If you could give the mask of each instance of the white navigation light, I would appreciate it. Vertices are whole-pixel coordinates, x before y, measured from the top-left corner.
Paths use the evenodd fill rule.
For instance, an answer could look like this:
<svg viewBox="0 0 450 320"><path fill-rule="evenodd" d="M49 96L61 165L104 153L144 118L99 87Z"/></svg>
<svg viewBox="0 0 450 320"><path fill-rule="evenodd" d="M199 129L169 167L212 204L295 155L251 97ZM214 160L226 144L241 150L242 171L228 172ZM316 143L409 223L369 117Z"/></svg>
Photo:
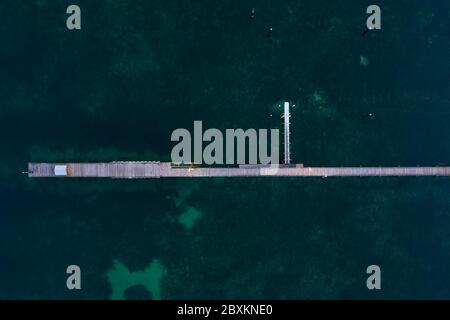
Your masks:
<svg viewBox="0 0 450 320"><path fill-rule="evenodd" d="M55 165L54 170L54 174L57 176L67 176L67 166L65 165Z"/></svg>

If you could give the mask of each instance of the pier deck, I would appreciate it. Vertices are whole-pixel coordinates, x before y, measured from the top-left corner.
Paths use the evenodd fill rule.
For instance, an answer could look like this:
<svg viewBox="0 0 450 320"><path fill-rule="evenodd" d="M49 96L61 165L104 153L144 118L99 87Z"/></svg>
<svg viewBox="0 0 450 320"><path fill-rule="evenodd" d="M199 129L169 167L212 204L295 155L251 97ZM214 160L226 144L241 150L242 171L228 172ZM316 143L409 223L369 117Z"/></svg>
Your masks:
<svg viewBox="0 0 450 320"><path fill-rule="evenodd" d="M277 169L264 166L242 166L234 168L206 167L197 167L193 168L185 167L173 167L171 163L163 162L109 162L107 163L29 163L28 174L29 177L44 177L99 178L118 178L126 179L174 177L256 177L260 176L293 177L330 177L334 176L341 177L375 176L450 176L450 167L442 167L438 166L434 167L304 167L300 165L282 166ZM57 175L54 167L65 167L66 175Z"/></svg>

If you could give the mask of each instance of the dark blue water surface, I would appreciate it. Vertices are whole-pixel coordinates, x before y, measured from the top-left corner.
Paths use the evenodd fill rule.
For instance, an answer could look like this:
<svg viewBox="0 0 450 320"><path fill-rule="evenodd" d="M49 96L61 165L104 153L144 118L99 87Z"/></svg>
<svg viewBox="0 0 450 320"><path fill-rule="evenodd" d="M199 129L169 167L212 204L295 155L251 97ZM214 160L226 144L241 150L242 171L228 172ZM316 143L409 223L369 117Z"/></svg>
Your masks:
<svg viewBox="0 0 450 320"><path fill-rule="evenodd" d="M369 1L259 0L250 1L204 0L77 0L82 12L82 30L69 32L66 27L66 9L73 1L5 0L0 3L0 77L0 299L86 298L105 299L112 297L173 299L177 298L326 299L359 298L450 298L450 178L426 177L382 178L277 178L178 180L163 179L149 180L31 180L21 173L30 161L61 161L170 160L172 130L181 127L192 129L194 120L202 120L205 128L283 128L277 104L285 100L295 104L291 117L293 162L314 166L410 166L450 163L450 6L448 1L376 1L382 10L382 29L363 35ZM71 291L66 288L66 266L78 264L82 271L82 291ZM382 269L382 291L366 290L366 268L373 263ZM251 7L256 9L255 19L250 18ZM361 116L370 112L376 115L370 119Z"/></svg>

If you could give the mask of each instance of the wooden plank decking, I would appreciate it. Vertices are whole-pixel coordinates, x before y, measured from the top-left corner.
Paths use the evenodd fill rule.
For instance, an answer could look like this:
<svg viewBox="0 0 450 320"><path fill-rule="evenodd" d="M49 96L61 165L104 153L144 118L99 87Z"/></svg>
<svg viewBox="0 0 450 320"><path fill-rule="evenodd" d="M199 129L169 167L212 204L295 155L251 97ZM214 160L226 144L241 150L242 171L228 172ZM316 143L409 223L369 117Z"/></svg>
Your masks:
<svg viewBox="0 0 450 320"><path fill-rule="evenodd" d="M147 178L176 177L253 177L260 176L299 177L328 177L335 176L344 177L367 176L450 176L450 167L335 167L314 167L292 166L282 167L275 169L267 167L251 166L244 166L233 168L203 167L193 168L174 168L170 163L160 162L110 162L107 163L30 163L28 170L28 177L61 177L84 178ZM67 176L55 176L54 169L56 165L67 165Z"/></svg>

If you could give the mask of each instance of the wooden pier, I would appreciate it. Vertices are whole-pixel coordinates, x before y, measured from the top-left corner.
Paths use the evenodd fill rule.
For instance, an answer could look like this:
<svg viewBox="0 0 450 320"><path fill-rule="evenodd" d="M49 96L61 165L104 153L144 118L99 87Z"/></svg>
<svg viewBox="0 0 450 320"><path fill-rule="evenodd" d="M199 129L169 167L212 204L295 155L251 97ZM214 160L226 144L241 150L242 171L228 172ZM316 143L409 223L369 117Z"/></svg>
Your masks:
<svg viewBox="0 0 450 320"><path fill-rule="evenodd" d="M241 165L237 167L206 167L174 165L168 162L148 161L136 162L130 161L99 163L28 163L28 176L32 178L100 178L135 179L172 177L188 178L203 177L342 177L383 176L450 176L450 167L446 166L424 167L305 167L300 164L290 164L291 159L290 150L290 119L289 102L284 102L284 164L276 167L259 165Z"/></svg>
<svg viewBox="0 0 450 320"><path fill-rule="evenodd" d="M205 177L325 177L348 177L371 176L450 176L450 167L446 166L426 167L303 167L303 165L294 165L275 167L252 165L246 165L231 168L219 167L178 167L166 162L110 162L106 163L29 163L28 170L28 176L34 178L109 178L128 179L151 178L178 177L184 178Z"/></svg>

